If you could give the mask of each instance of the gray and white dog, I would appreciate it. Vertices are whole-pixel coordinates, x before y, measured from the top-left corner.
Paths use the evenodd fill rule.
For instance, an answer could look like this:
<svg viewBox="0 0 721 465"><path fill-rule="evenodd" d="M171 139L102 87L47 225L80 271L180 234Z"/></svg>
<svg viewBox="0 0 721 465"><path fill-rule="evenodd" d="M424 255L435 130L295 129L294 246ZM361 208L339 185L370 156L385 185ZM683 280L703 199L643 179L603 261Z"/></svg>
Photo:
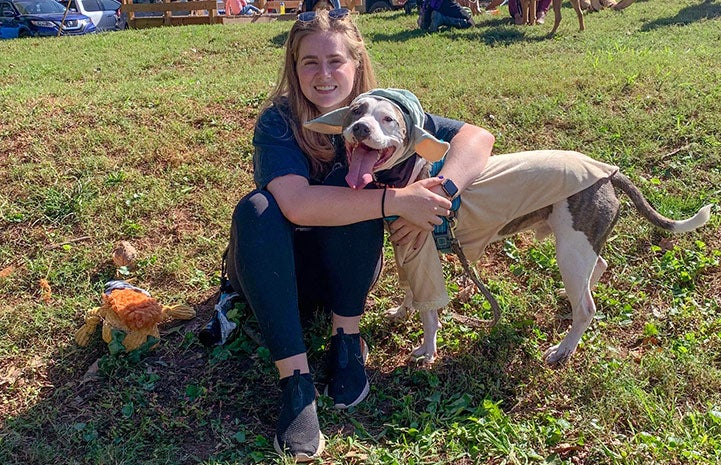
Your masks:
<svg viewBox="0 0 721 465"><path fill-rule="evenodd" d="M591 291L608 265L599 253L618 219L620 207L616 189L628 195L636 209L644 218L657 227L675 233L692 231L709 221L711 205L704 206L691 218L679 221L666 218L653 209L636 186L614 166L599 162L575 151L540 150L491 156L484 172L462 192L455 233L468 260L477 261L488 244L525 230L534 230L538 238L555 235L557 261L572 310L572 325L562 342L547 349L543 357L548 364L564 363L574 353L584 332L592 321L596 309ZM425 116L418 100L412 93L401 89L375 89L357 97L348 106L322 116L305 124L309 129L323 133L344 135L349 161L348 185L353 188L362 188L371 181L400 187L428 175L428 164L442 158L449 147L422 129ZM410 245L393 247L401 284L406 290L404 301L395 314L399 316L414 308L419 310L424 329L423 344L413 351L413 355L432 363L437 351L438 311L449 302L439 255L431 238L420 248L414 251Z"/></svg>

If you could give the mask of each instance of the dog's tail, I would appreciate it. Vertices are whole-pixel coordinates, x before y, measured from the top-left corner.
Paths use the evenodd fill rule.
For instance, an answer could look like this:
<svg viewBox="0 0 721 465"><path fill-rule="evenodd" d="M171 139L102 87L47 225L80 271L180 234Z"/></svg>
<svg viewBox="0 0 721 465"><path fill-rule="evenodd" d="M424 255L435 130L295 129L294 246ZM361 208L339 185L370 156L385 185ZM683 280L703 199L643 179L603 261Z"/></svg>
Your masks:
<svg viewBox="0 0 721 465"><path fill-rule="evenodd" d="M693 217L683 220L673 220L663 216L652 207L644 197L640 190L632 183L630 179L618 171L611 179L612 185L627 194L637 209L649 222L658 227L665 230L676 233L682 233L694 230L705 224L710 218L710 212L712 205L707 205L701 208Z"/></svg>

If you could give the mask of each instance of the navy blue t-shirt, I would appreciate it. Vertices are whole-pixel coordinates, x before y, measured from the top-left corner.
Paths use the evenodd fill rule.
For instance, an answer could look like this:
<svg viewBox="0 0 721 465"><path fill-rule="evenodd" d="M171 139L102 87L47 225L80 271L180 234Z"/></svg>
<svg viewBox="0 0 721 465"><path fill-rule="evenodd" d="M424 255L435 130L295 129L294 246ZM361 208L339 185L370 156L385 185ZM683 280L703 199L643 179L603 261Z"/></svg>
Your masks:
<svg viewBox="0 0 721 465"><path fill-rule="evenodd" d="M260 189L265 189L270 181L278 177L290 174L298 175L308 179L311 184L319 184L323 180L314 178L311 174L311 167L308 158L297 143L286 116L288 111L287 107L273 105L264 110L259 117L254 131L253 144L255 149L253 159L255 185ZM463 122L426 113L425 129L438 138L445 141L450 141L463 126ZM338 152L334 163L340 163L347 166L343 143L340 136L333 136L335 145Z"/></svg>

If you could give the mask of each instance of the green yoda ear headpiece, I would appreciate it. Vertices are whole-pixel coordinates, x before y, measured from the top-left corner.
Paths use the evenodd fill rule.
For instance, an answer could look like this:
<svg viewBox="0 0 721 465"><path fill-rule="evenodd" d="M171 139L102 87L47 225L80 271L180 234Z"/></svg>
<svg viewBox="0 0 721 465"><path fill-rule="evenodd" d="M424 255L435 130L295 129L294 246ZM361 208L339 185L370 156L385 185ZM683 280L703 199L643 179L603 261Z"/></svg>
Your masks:
<svg viewBox="0 0 721 465"><path fill-rule="evenodd" d="M389 101L398 107L403 115L409 132L409 149L417 153L426 160L433 162L440 160L444 157L450 147L449 143L439 140L423 128L425 114L418 99L414 94L407 90L390 88L384 89L378 88L360 95L356 99L368 96L379 97ZM305 123L304 126L314 131L326 134L341 134L343 122L349 107L342 107Z"/></svg>

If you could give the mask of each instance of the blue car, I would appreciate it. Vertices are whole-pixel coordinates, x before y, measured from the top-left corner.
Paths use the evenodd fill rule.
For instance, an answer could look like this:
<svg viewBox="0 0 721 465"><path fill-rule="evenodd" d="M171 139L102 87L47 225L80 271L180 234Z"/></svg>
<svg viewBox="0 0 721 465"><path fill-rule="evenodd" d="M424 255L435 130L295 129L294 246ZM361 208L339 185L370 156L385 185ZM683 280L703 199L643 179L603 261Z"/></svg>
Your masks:
<svg viewBox="0 0 721 465"><path fill-rule="evenodd" d="M90 18L74 11L66 12L66 8L54 0L0 0L0 38L9 38L39 36L57 36L59 30L61 35L81 35L96 32L96 28Z"/></svg>

